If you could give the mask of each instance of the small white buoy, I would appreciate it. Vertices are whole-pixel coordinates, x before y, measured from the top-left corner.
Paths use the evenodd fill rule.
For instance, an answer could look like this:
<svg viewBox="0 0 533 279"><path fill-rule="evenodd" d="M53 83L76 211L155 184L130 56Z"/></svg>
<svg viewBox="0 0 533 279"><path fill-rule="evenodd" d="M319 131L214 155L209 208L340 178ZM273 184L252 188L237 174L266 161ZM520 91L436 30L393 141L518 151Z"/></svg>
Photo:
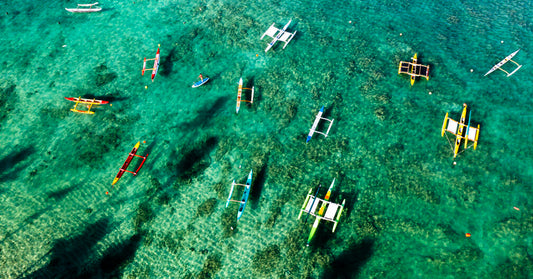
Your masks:
<svg viewBox="0 0 533 279"><path fill-rule="evenodd" d="M471 69L470 68L470 72L473 72L475 70Z"/></svg>
<svg viewBox="0 0 533 279"><path fill-rule="evenodd" d="M399 36L402 36L404 34L400 33Z"/></svg>
<svg viewBox="0 0 533 279"><path fill-rule="evenodd" d="M62 46L63 48L67 46L68 45L64 45Z"/></svg>
<svg viewBox="0 0 533 279"><path fill-rule="evenodd" d="M349 21L350 25L352 22L353 21Z"/></svg>
<svg viewBox="0 0 533 279"><path fill-rule="evenodd" d="M430 90L429 95L432 95L432 92Z"/></svg>
<svg viewBox="0 0 533 279"><path fill-rule="evenodd" d="M501 43L503 44L504 42L502 39Z"/></svg>
<svg viewBox="0 0 533 279"><path fill-rule="evenodd" d="M456 165L456 162L454 160L453 165Z"/></svg>

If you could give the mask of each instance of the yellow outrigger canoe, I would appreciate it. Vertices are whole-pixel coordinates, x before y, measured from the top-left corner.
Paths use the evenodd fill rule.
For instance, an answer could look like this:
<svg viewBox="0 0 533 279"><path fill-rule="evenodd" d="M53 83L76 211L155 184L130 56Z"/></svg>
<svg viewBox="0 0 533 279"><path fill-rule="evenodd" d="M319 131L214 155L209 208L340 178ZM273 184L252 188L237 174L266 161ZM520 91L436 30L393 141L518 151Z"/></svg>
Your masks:
<svg viewBox="0 0 533 279"><path fill-rule="evenodd" d="M467 109L467 105L463 103L463 110L461 116L460 121L458 122L448 117L448 113L446 113L443 123L441 132L441 136L444 136L446 131L447 131L457 136L456 137L453 148L454 158L456 158L459 152L460 146L463 139L465 139L465 150L468 146L468 141L474 141L474 150L476 149L478 141L480 125L478 124L477 128L470 126L470 116L468 119L468 124L465 124L466 120ZM463 137L463 135L466 131L466 133Z"/></svg>

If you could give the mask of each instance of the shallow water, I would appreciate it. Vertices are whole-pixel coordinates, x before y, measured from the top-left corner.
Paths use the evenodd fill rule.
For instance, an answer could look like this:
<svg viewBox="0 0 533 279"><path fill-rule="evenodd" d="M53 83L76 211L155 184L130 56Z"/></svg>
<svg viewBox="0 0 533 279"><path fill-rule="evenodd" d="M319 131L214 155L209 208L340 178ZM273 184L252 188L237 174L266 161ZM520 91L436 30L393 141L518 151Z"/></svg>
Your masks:
<svg viewBox="0 0 533 279"><path fill-rule="evenodd" d="M91 14L70 14L63 8L76 6L75 1L0 3L2 13L0 109L0 200L3 206L0 216L0 272L4 278L46 277L219 278L527 278L533 275L533 218L530 212L533 169L530 58L528 46L533 36L530 1L489 1L434 2L420 1L341 2L321 1L197 1L153 1L101 2L103 12ZM331 233L332 223L322 222L311 247L305 247L313 218L296 219L306 193L322 184L321 197L333 178L338 179L330 200L339 204L344 198L347 204L335 233ZM454 166L449 142L439 135L445 112L458 121L464 102L472 109L471 123L481 125L478 148L460 153ZM237 204L224 208L233 178L243 184L250 169L255 170L251 193L242 219L236 223ZM150 154L137 176L126 173L113 189L110 182L137 141L142 142L138 154ZM420 79L411 88L408 76L396 74L399 60L407 61L417 52L421 63L430 66L430 80ZM295 37L285 49L280 41L265 55L268 38L258 39L274 21L280 29L290 18ZM325 118L335 119L328 138L315 134L307 145L304 140L321 105L325 105ZM69 112L73 104L62 97L81 97L108 100L111 104L94 108L94 116ZM517 49L522 49L513 59L525 66L510 77L499 71L483 76L492 66ZM253 106L242 102L239 114L235 115L235 99L239 78L256 90ZM140 76L143 58L152 58L160 45L161 65L153 84L148 75ZM200 88L190 88L200 72L212 79ZM141 161L136 157L128 169L135 169ZM233 197L238 200L242 189L236 188Z"/></svg>

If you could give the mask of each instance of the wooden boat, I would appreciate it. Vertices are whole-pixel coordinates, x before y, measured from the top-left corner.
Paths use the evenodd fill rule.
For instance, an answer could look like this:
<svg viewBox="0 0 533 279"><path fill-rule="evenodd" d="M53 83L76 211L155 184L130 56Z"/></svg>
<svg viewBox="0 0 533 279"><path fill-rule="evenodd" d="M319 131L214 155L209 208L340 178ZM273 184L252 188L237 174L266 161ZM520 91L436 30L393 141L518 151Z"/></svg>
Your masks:
<svg viewBox="0 0 533 279"><path fill-rule="evenodd" d="M429 66L418 64L417 54L416 52L412 58L411 57L411 62L402 61L401 60L399 65L398 74L406 74L410 75L410 79L411 85L415 85L414 84L416 77L425 77L427 81L429 78Z"/></svg>
<svg viewBox="0 0 533 279"><path fill-rule="evenodd" d="M520 65L516 62L511 59L521 50L519 48L518 50L512 53L505 58L490 69L484 76L486 76L494 71L498 69L506 73L508 77L515 73L516 71L522 67L522 65ZM513 62L517 67L510 73L500 67L507 63L508 62Z"/></svg>
<svg viewBox="0 0 533 279"><path fill-rule="evenodd" d="M161 45L158 45L158 47L155 58L150 59L144 58L143 68L142 71L142 75L144 75L144 72L147 70L152 70L151 79L153 83L155 77L157 74L160 62L160 51L159 46ZM154 60L154 63L153 68L147 69L146 66L146 62L153 60Z"/></svg>
<svg viewBox="0 0 533 279"><path fill-rule="evenodd" d="M147 158L148 154L144 155L146 156L141 156L136 154L140 145L140 141L139 143L138 141L132 150L128 155L127 159L126 160L123 164L113 181L112 184L113 185L118 182L118 180L123 176L124 172L128 172L133 174L133 176L136 176L140 169L141 169ZM134 157L138 157L143 159L141 163L138 168L134 171L130 171L126 169L130 164L131 162Z"/></svg>
<svg viewBox="0 0 533 279"><path fill-rule="evenodd" d="M290 21L282 28L284 29L279 29L275 27L275 23L273 23L261 37L262 40L265 35L270 37L274 40L270 42L265 50L265 52L266 52L272 48L274 44L278 41L282 41L286 43L285 44L283 48L284 49L288 43L292 40L297 31L293 32L295 33L290 33L286 31L292 20L288 20Z"/></svg>
<svg viewBox="0 0 533 279"><path fill-rule="evenodd" d="M200 74L199 76L200 80L196 82L192 85L192 88L195 88L200 86L206 83L209 79L209 77L205 77L205 78Z"/></svg>
<svg viewBox="0 0 533 279"><path fill-rule="evenodd" d="M250 192L252 181L253 170L251 170L249 174L247 179L246 184L239 184L235 183L235 180L233 180L229 196L228 197L226 205L226 209L228 207L230 202L234 202L239 203L239 207L237 215L237 221L239 221L244 211ZM241 198L241 200L232 200L231 197L232 197L234 188L236 185L239 186L243 186L244 188L243 194Z"/></svg>
<svg viewBox="0 0 533 279"><path fill-rule="evenodd" d="M240 108L240 103L243 102L248 102L253 104L254 92L254 86L251 87L253 88L243 88L243 83L242 76L239 81L238 92L237 97L236 108L236 112L238 115ZM249 100L243 100L242 97L243 90L251 90L251 99Z"/></svg>
<svg viewBox="0 0 533 279"><path fill-rule="evenodd" d="M335 232L337 226L345 204L345 200L340 204L333 203L329 201L331 193L335 183L335 178L333 180L323 200L322 199L317 198L318 190L314 196L311 195L312 189L310 189L306 198L303 204L299 214L298 219L300 219L302 213L307 213L311 215L316 217L307 241L307 245L308 247L315 235L321 220L329 221L335 223L331 232ZM316 210L319 206L320 205L318 212Z"/></svg>
<svg viewBox="0 0 533 279"><path fill-rule="evenodd" d="M102 10L102 8L98 7L92 7L99 4L97 1L96 3L90 4L77 4L77 7L75 8L64 8L68 11L74 13L83 13L98 12Z"/></svg>
<svg viewBox="0 0 533 279"><path fill-rule="evenodd" d="M99 105L106 104L110 103L108 101L92 99L87 99L79 97L78 98L72 97L63 97L67 100L75 102L75 104L74 108L70 109L71 111L80 113L89 114L94 114L94 111L91 111L92 106L95 105ZM82 104L87 105L88 110L81 110L77 109L78 104Z"/></svg>
<svg viewBox="0 0 533 279"><path fill-rule="evenodd" d="M323 135L326 137L328 136L330 129L333 123L334 119L331 119L323 118L322 115L324 111L324 107L323 105L317 114L314 122L307 137L306 142L306 143L310 141L314 133L318 133ZM326 132L327 133L319 132L321 131L316 131L316 129L320 121L321 120L325 120L330 122L330 124Z"/></svg>
<svg viewBox="0 0 533 279"><path fill-rule="evenodd" d="M446 131L451 133L456 136L452 149L453 149L454 158L456 158L459 152L460 146L463 139L465 139L465 149L468 148L468 141L474 142L474 151L477 147L480 125L478 124L477 128L470 126L470 118L471 110L468 119L468 124L465 124L466 120L467 109L467 105L463 103L463 110L461 116L460 121L458 122L448 117L448 113L446 113L443 124L441 132L441 136L444 136ZM465 134L463 137L463 132Z"/></svg>

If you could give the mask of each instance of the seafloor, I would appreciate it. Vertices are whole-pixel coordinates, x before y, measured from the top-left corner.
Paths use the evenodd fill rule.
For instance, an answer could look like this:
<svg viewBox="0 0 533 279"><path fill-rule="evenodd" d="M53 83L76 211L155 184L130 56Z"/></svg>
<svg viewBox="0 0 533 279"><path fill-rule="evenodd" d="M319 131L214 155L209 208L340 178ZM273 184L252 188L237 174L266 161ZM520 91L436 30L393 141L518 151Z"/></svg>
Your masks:
<svg viewBox="0 0 533 279"><path fill-rule="evenodd" d="M533 233L532 200L533 162L531 44L533 33L531 1L303 1L100 1L101 13L71 14L63 9L77 5L72 1L21 1L1 3L0 76L0 278L533 278ZM314 218L296 218L310 188L322 197L333 177L337 182L330 200L336 203L347 200L337 230L332 234L332 224L323 221L309 248L305 244ZM478 149L468 148L454 160L449 141L440 134L445 112L458 121L464 103L469 104L471 125L480 125ZM238 204L225 207L232 179L243 184L250 169L255 171L249 202L239 223L236 219ZM139 155L150 154L136 177L126 172L113 189L110 184L131 149L140 140ZM430 80L420 79L411 87L407 75L398 75L398 62L408 60L417 52L420 63L430 66ZM279 28L292 18L288 32L298 32L285 49L280 41L268 53L263 52L270 39L259 38L274 21ZM307 145L305 139L320 107L325 106L324 117L335 120L327 138L316 133ZM107 100L112 104L93 107L94 116L68 111L74 104L63 97L80 97ZM482 76L496 63L517 49L522 49L513 59L524 66L509 78L501 71ZM246 87L255 86L254 104L242 103L239 114L234 113L237 83L242 76ZM160 69L154 81L141 73L143 57L153 58L159 45L161 52ZM190 87L201 72L212 80L196 89ZM135 157L129 169L134 170L141 161ZM238 199L242 189L236 188L233 198Z"/></svg>

